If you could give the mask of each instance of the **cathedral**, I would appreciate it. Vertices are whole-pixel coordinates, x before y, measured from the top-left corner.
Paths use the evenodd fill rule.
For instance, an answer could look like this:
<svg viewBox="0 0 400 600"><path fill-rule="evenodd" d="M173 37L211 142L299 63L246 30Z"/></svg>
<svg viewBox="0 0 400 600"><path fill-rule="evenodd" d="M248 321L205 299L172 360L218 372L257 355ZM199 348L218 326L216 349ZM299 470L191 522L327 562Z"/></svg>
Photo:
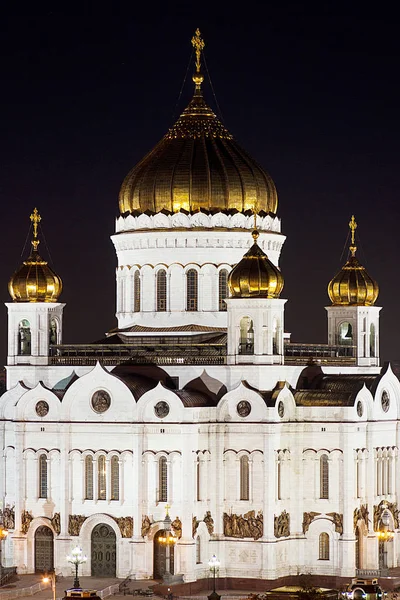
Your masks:
<svg viewBox="0 0 400 600"><path fill-rule="evenodd" d="M203 95L202 54L204 43L197 29L192 41L195 53L193 97L183 113L155 147L125 177L119 195L119 214L112 239L117 256L116 283L116 328L94 344L63 344L62 279L40 255L41 216L35 208L31 215L31 251L9 282L6 392L0 397L0 433L1 455L0 502L2 520L9 533L2 552L3 566L17 566L19 574L53 570L68 576L72 568L66 556L78 545L87 556L79 574L139 578L162 578L165 574L191 582L210 576L209 558L217 555L220 577L270 579L303 573L353 577L357 569L379 572L400 564L398 544L400 476L397 460L400 416L400 383L389 366L380 365L378 285L357 259L356 218L350 220L348 260L328 284L326 345L293 343L285 329L284 275L278 265L285 237L281 230L276 189L271 176L240 146L210 108Z"/></svg>

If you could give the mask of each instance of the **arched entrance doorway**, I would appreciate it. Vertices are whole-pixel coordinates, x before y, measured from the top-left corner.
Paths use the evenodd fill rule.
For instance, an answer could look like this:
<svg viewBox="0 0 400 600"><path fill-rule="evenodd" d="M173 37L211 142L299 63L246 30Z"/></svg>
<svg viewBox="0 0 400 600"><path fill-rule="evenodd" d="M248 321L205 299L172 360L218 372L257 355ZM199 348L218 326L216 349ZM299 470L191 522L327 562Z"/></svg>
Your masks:
<svg viewBox="0 0 400 600"><path fill-rule="evenodd" d="M167 534L167 530L159 530L154 537L153 546L153 579L161 579L164 575L166 571L167 551L166 544L161 543L160 538L165 538ZM174 575L174 543L169 546L169 559L170 573Z"/></svg>
<svg viewBox="0 0 400 600"><path fill-rule="evenodd" d="M35 572L49 572L54 570L54 544L53 533L49 527L45 526L41 526L36 530L34 539L35 549Z"/></svg>
<svg viewBox="0 0 400 600"><path fill-rule="evenodd" d="M98 525L92 530L91 539L91 575L99 577L116 577L116 535L112 528L106 524L103 523Z"/></svg>

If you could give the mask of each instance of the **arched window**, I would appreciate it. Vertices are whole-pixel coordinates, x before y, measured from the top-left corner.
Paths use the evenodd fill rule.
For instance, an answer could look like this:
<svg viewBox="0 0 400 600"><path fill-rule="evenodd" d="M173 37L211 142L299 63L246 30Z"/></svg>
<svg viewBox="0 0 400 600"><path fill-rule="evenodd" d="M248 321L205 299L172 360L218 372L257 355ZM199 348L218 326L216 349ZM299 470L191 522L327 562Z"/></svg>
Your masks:
<svg viewBox="0 0 400 600"><path fill-rule="evenodd" d="M47 457L44 453L39 456L39 498L47 498L47 486L48 482L47 463Z"/></svg>
<svg viewBox="0 0 400 600"><path fill-rule="evenodd" d="M344 322L340 324L339 329L339 338L338 343L341 345L352 345L353 341L353 331L351 323L347 322Z"/></svg>
<svg viewBox="0 0 400 600"><path fill-rule="evenodd" d="M160 457L159 462L159 495L158 502L167 502L168 492L167 466L167 461L166 457Z"/></svg>
<svg viewBox="0 0 400 600"><path fill-rule="evenodd" d="M156 293L157 311L166 311L167 306L167 275L165 270L162 269L157 272L156 281Z"/></svg>
<svg viewBox="0 0 400 600"><path fill-rule="evenodd" d="M116 455L111 458L111 500L119 500L119 459Z"/></svg>
<svg viewBox="0 0 400 600"><path fill-rule="evenodd" d="M187 294L186 311L198 311L198 272L194 269L189 269L186 274Z"/></svg>
<svg viewBox="0 0 400 600"><path fill-rule="evenodd" d="M320 534L319 539L319 560L329 560L329 537L328 533L324 532Z"/></svg>
<svg viewBox="0 0 400 600"><path fill-rule="evenodd" d="M93 500L94 495L93 492L93 456L86 456L85 459L85 499L89 500Z"/></svg>
<svg viewBox="0 0 400 600"><path fill-rule="evenodd" d="M277 498L278 500L282 499L281 481L282 471L282 462L280 458L278 458L277 467Z"/></svg>
<svg viewBox="0 0 400 600"><path fill-rule="evenodd" d="M328 456L324 453L320 458L320 499L329 499L329 469Z"/></svg>
<svg viewBox="0 0 400 600"><path fill-rule="evenodd" d="M228 296L228 284L227 286L228 278L228 272L226 269L222 269L219 273L219 311L226 311L227 307L224 301Z"/></svg>
<svg viewBox="0 0 400 600"><path fill-rule="evenodd" d="M242 456L240 459L240 500L249 500L249 461L248 456Z"/></svg>
<svg viewBox="0 0 400 600"><path fill-rule="evenodd" d="M197 458L196 467L196 478L197 496L197 501L201 501L201 465L199 457Z"/></svg>
<svg viewBox="0 0 400 600"><path fill-rule="evenodd" d="M200 536L197 536L196 541L196 564L200 564L202 562L201 559L201 540Z"/></svg>
<svg viewBox="0 0 400 600"><path fill-rule="evenodd" d="M246 316L241 319L240 324L240 331L239 354L250 355L254 353L254 333L253 322L251 318Z"/></svg>
<svg viewBox="0 0 400 600"><path fill-rule="evenodd" d="M97 462L98 472L98 492L97 496L99 500L106 500L106 459L104 455L100 455Z"/></svg>
<svg viewBox="0 0 400 600"><path fill-rule="evenodd" d="M19 323L18 330L18 355L31 355L31 333L30 324L28 320L24 319Z"/></svg>
<svg viewBox="0 0 400 600"><path fill-rule="evenodd" d="M374 357L376 356L375 345L375 327L373 323L372 323L370 327L370 357Z"/></svg>
<svg viewBox="0 0 400 600"><path fill-rule="evenodd" d="M50 320L49 329L49 345L53 345L58 343L58 325L56 319L52 319Z"/></svg>
<svg viewBox="0 0 400 600"><path fill-rule="evenodd" d="M134 274L134 312L140 312L140 303L141 305L140 298L141 289L140 280L140 274L139 270L136 270Z"/></svg>

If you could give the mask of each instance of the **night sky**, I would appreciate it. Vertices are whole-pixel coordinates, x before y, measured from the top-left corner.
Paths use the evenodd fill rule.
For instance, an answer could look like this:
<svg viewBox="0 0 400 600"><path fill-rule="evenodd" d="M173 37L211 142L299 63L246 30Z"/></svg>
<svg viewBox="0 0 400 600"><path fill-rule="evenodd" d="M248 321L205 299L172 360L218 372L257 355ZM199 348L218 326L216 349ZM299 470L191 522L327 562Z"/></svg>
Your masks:
<svg viewBox="0 0 400 600"><path fill-rule="evenodd" d="M64 281L64 343L95 341L115 325L115 253L110 237L115 227L119 189L125 175L159 140L191 99L193 64L187 69L192 50L190 41L196 27L200 28L206 42L205 55L219 110L206 76L205 97L237 140L272 175L278 190L282 232L287 235L280 263L285 280L286 330L292 332L292 341L326 343L327 284L348 257L344 252L350 216L354 213L358 223L358 258L380 285L381 327L381 355L384 360L400 360L398 308L400 239L398 193L400 186L399 151L399 49L397 25L392 15L332 14L322 5L317 12L288 5L282 9L241 19L196 11L192 14L140 18L136 13L68 15L51 12L33 16L1 14L0 23L1 117L0 180L1 222L0 300L9 301L7 282L20 263L32 210L36 205L42 216L42 227L51 255L50 263ZM0 320L1 357L5 357L7 314L3 307ZM38 250L45 259L50 258L43 240ZM179 101L179 94L186 72L188 77Z"/></svg>

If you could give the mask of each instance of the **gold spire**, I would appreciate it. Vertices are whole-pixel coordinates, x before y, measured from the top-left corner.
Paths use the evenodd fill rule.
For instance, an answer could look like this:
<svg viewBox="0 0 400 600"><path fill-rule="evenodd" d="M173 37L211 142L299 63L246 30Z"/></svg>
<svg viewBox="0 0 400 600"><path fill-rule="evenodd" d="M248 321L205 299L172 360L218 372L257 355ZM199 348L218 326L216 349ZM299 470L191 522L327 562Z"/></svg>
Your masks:
<svg viewBox="0 0 400 600"><path fill-rule="evenodd" d="M36 207L34 210L32 214L30 215L30 219L33 224L33 233L34 239L31 241L34 251L36 251L40 242L38 239L38 225L41 221L41 217Z"/></svg>
<svg viewBox="0 0 400 600"><path fill-rule="evenodd" d="M196 71L192 78L196 86L196 90L200 90L201 83L203 82L204 78L201 72L201 60L200 62L201 53L205 46L205 41L201 38L201 34L199 28L196 28L195 34L192 38L191 42L195 50L196 56Z"/></svg>
<svg viewBox="0 0 400 600"><path fill-rule="evenodd" d="M351 243L350 248L349 248L351 252L353 257L354 257L357 249L357 247L355 244L355 231L357 227L357 223L356 223L354 215L353 214L349 223L349 227L351 231Z"/></svg>
<svg viewBox="0 0 400 600"><path fill-rule="evenodd" d="M351 254L350 258L330 282L328 286L328 294L333 305L340 306L373 306L377 299L379 292L379 287L377 283L368 273L355 256L357 248L355 241L355 231L358 225L353 214L348 225L351 231L351 243L349 247Z"/></svg>

